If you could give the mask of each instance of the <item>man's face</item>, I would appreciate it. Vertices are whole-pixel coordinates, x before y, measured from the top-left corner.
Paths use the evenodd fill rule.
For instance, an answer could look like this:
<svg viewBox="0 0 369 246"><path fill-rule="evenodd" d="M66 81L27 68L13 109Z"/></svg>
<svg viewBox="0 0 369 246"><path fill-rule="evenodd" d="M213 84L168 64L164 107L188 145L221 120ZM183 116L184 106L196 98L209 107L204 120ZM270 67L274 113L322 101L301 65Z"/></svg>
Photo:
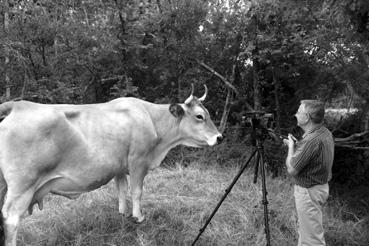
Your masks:
<svg viewBox="0 0 369 246"><path fill-rule="evenodd" d="M300 105L297 112L296 112L295 116L297 120L297 125L301 127L306 125L309 121L310 118L308 112L307 112L304 104L300 104Z"/></svg>

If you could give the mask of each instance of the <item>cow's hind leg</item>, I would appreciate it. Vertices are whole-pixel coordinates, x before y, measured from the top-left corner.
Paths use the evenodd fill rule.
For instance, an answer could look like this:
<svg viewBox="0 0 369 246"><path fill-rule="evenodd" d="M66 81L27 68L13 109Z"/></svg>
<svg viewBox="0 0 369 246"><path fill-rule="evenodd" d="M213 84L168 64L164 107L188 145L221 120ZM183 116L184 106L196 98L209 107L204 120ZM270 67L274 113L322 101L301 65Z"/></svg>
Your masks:
<svg viewBox="0 0 369 246"><path fill-rule="evenodd" d="M0 175L0 246L3 246L5 243L5 232L3 215L1 211L1 210L3 206L6 193L7 189L7 185L1 173Z"/></svg>
<svg viewBox="0 0 369 246"><path fill-rule="evenodd" d="M142 168L138 168L137 169L130 173L130 184L132 200L132 215L134 219L135 219L137 223L141 223L143 222L145 218L141 210L141 199L142 195L143 181L145 176L147 172L147 169L141 167L145 165L137 165L137 166Z"/></svg>
<svg viewBox="0 0 369 246"><path fill-rule="evenodd" d="M127 194L128 188L127 175L124 173L120 175L118 175L115 177L115 181L117 186L118 193L119 207L119 213L125 216L130 216L128 215L127 200Z"/></svg>
<svg viewBox="0 0 369 246"><path fill-rule="evenodd" d="M16 237L18 225L20 221L21 217L27 210L30 204L34 194L32 189L27 190L23 192L17 192L13 191L9 186L7 194L2 211L5 221L5 238L6 246L16 246Z"/></svg>

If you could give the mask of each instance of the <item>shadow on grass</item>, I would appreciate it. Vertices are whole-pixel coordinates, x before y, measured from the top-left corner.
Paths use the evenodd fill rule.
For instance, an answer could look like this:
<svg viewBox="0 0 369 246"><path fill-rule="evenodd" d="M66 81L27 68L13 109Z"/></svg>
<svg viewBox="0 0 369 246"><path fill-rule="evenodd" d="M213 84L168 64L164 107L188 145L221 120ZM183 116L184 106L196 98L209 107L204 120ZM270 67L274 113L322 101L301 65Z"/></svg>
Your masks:
<svg viewBox="0 0 369 246"><path fill-rule="evenodd" d="M348 186L337 184L332 184L330 194L325 211L326 223L327 225L325 237L328 245L347 246L360 246L369 245L369 186L364 186L348 187Z"/></svg>

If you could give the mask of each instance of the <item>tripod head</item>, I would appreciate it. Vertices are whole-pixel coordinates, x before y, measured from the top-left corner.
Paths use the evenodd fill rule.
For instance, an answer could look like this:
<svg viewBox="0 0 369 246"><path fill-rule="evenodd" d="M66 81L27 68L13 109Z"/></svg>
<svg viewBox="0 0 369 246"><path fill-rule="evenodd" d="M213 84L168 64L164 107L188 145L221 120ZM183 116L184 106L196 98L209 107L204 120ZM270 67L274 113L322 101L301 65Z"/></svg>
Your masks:
<svg viewBox="0 0 369 246"><path fill-rule="evenodd" d="M242 117L242 123L241 121L242 126L246 127L251 128L251 142L253 146L257 146L257 140L262 141L266 139L269 136L270 128L274 128L275 123L274 118L274 114L272 113L268 113L264 111L247 111Z"/></svg>

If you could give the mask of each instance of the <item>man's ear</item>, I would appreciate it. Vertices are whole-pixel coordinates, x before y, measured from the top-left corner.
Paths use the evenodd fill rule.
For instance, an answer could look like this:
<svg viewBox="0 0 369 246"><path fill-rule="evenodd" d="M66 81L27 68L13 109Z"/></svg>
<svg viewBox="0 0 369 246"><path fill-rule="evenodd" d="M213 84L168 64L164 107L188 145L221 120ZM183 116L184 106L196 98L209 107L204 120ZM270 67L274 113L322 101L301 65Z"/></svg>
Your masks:
<svg viewBox="0 0 369 246"><path fill-rule="evenodd" d="M183 108L178 104L176 103L172 103L169 108L170 113L177 118L181 118L185 113Z"/></svg>

